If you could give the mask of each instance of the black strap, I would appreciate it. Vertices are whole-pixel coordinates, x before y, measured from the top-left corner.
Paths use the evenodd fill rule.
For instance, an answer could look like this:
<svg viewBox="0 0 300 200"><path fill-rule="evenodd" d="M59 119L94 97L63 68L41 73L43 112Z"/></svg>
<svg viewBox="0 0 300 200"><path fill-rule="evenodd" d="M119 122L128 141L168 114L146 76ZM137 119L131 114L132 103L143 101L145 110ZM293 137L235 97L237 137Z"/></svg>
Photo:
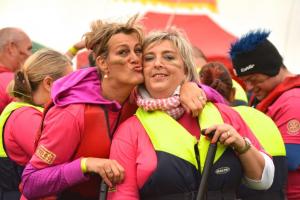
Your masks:
<svg viewBox="0 0 300 200"><path fill-rule="evenodd" d="M109 120L108 111L106 107L101 105L100 106L103 110L105 115L105 119L108 132L108 134L110 138L111 140L112 138L110 127L110 123Z"/></svg>
<svg viewBox="0 0 300 200"><path fill-rule="evenodd" d="M122 109L119 111L117 119L113 126L113 128L111 132L110 125L108 111L107 107L106 107L102 105L99 106L104 110L105 116L107 127L109 134L110 138L112 139L113 136L119 124L121 116L122 110Z"/></svg>

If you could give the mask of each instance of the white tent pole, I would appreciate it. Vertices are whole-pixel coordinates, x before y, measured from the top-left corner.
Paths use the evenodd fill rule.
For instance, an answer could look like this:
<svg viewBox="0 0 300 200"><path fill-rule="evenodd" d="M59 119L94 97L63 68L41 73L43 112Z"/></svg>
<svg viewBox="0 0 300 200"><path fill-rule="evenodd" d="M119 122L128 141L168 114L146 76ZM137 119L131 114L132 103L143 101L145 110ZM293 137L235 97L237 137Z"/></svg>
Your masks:
<svg viewBox="0 0 300 200"><path fill-rule="evenodd" d="M167 22L166 25L165 29L167 30L172 26L174 19L174 18L176 14L176 10L178 5L181 1L182 0L177 0L176 3L176 7L175 5L174 11L169 17Z"/></svg>

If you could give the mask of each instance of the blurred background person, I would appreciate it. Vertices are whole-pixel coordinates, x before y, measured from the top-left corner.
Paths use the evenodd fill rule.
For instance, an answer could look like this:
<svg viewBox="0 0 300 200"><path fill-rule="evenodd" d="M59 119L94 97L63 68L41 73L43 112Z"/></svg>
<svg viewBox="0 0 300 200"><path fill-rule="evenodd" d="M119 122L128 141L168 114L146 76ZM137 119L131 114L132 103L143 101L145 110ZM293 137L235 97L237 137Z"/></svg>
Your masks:
<svg viewBox="0 0 300 200"><path fill-rule="evenodd" d="M8 103L12 101L12 98L7 94L6 89L7 85L14 77L13 73L18 70L27 58L31 55L32 43L30 39L26 33L18 28L9 27L0 29L0 115L4 108Z"/></svg>
<svg viewBox="0 0 300 200"><path fill-rule="evenodd" d="M203 66L200 72L200 80L203 84L207 84L219 92L229 102L231 106L235 106L234 108L242 117L258 139L264 150L272 156L275 167L275 171L274 180L271 188L265 191L252 190L242 185L239 191L239 198L250 200L276 199L280 200L285 198L285 186L287 178L287 161L286 152L283 140L279 130L273 120L263 113L253 108L246 106L248 102L241 102L234 99L235 88L233 87L230 74L227 68L222 63L216 62L210 62Z"/></svg>
<svg viewBox="0 0 300 200"><path fill-rule="evenodd" d="M300 199L300 154L298 153L300 150L300 89L300 76L292 73L287 69L283 62L283 58L279 53L277 49L268 39L270 32L262 30L257 30L253 31L250 31L231 45L230 54L236 74L245 82L247 88L258 101L258 104L254 107L267 114L275 122L281 133L285 144L287 154L289 171L287 185L287 193L288 199Z"/></svg>
<svg viewBox="0 0 300 200"><path fill-rule="evenodd" d="M8 89L11 96L15 98L15 101L8 104L3 111L0 117L0 134L3 139L0 145L0 193L1 199L8 199L12 200L20 198L20 193L18 189L22 172L25 166L29 161L34 152L34 142L42 120L42 114L43 108L50 99L51 88L54 81L72 71L72 67L71 63L67 57L56 51L48 49L43 49L38 51L29 57L24 64L21 69L16 72L14 78L9 85Z"/></svg>
<svg viewBox="0 0 300 200"><path fill-rule="evenodd" d="M222 63L216 62L207 62L209 63L204 64L199 72L200 78L200 82L209 86L213 88L219 92L228 102L231 106L244 105L248 105L248 102L241 99L236 99L235 97L236 93L236 89L233 85L233 80L228 70Z"/></svg>

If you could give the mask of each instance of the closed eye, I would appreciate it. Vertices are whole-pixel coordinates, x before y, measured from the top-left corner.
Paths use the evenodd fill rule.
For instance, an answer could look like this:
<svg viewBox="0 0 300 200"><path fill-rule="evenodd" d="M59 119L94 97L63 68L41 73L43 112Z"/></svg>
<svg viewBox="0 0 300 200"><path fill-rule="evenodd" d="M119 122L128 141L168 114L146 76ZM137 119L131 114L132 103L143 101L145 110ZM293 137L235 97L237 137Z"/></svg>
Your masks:
<svg viewBox="0 0 300 200"><path fill-rule="evenodd" d="M174 60L175 59L175 55L174 57L173 55L168 53L168 54L163 55L163 58L169 61Z"/></svg>
<svg viewBox="0 0 300 200"><path fill-rule="evenodd" d="M144 55L144 61L147 62L148 61L152 61L154 59L154 55L150 54L146 54L148 55Z"/></svg>

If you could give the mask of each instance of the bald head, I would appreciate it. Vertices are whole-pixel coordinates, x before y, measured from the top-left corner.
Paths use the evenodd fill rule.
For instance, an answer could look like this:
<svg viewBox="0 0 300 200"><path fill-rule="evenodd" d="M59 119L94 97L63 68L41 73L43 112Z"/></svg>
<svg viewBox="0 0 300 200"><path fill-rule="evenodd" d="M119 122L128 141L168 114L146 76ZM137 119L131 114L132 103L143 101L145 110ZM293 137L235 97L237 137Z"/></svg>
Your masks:
<svg viewBox="0 0 300 200"><path fill-rule="evenodd" d="M0 64L6 67L11 69L13 71L19 69L26 59L31 55L32 43L30 39L26 33L20 29L18 28L11 27L7 27L7 28L0 29Z"/></svg>

